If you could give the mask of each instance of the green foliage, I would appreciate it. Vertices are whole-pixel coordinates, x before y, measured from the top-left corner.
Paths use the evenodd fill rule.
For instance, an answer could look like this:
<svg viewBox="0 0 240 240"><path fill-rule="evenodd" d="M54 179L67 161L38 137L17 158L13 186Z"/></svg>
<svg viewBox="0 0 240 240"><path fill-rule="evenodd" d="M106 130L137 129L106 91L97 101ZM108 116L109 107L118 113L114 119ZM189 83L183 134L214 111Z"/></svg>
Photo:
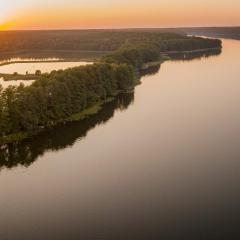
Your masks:
<svg viewBox="0 0 240 240"><path fill-rule="evenodd" d="M118 93L127 91L133 88L137 82L137 73L146 66L151 66L150 62L158 62L161 58L161 52L174 51L189 51L198 49L213 48L221 48L221 41L194 37L187 37L183 35L172 33L163 33L156 31L145 30L131 31L71 31L67 32L63 31L38 32L37 34L29 32L10 33L5 40L0 33L0 49L8 49L9 43L19 39L14 46L20 49L31 48L47 49L49 46L52 50L60 49L75 50L81 49L83 41L85 41L83 45L84 49L99 50L116 50L115 52L102 58L100 63L91 65L77 67L70 69L57 71L53 71L49 74L42 74L37 70L35 75L39 78L29 87L22 85L15 87L11 86L4 90L0 85L0 142L4 139L9 139L7 136L12 136L10 139L19 139L19 137L46 127L54 125L59 122L68 120L74 120L82 118L84 109L88 113L94 112L97 108L93 107L117 95ZM20 76L17 73L12 77L16 78ZM25 76L29 78L30 74ZM85 109L91 109L90 112ZM78 38L81 34L82 38Z"/></svg>
<svg viewBox="0 0 240 240"><path fill-rule="evenodd" d="M165 40L164 38L157 42L158 38L151 38L151 41L148 41L137 44L124 44L119 50L102 58L105 62L118 64L123 63L134 66L138 70L142 68L146 63L152 62L156 62L162 59L161 53L172 52L179 51L177 52L186 51L190 51L204 49L221 48L221 41L216 39L207 39L196 37L184 37L180 38L176 38Z"/></svg>
<svg viewBox="0 0 240 240"><path fill-rule="evenodd" d="M133 87L136 79L134 70L131 66L124 64L113 64L101 63L73 68L63 71L53 71L52 73L43 75L42 77L29 87L20 86L15 88L11 86L4 90L0 88L0 136L3 137L7 135L22 132L35 131L40 128L53 125L62 119L66 119L73 115L82 111L121 92Z"/></svg>
<svg viewBox="0 0 240 240"><path fill-rule="evenodd" d="M187 37L189 38L177 39L171 39L163 41L158 43L159 50L162 52L175 51L190 51L202 49L221 48L222 46L222 44L220 40L216 39L212 39L196 37Z"/></svg>
<svg viewBox="0 0 240 240"><path fill-rule="evenodd" d="M22 80L31 80L35 79L35 80L39 79L40 75L31 74L27 73L26 75L22 74L15 73L13 74L4 74L0 73L0 78L2 78L5 80L3 81Z"/></svg>
<svg viewBox="0 0 240 240"><path fill-rule="evenodd" d="M123 63L130 65L131 65L136 68L139 69L147 62L156 61L160 59L160 52L158 48L155 45L151 44L140 44L138 45L126 45L119 49L118 51L103 58L104 61L110 63L114 63L118 64Z"/></svg>
<svg viewBox="0 0 240 240"><path fill-rule="evenodd" d="M144 43L151 44L158 44L163 50L172 48L176 49L177 45L180 46L180 45L189 44L189 39L183 32L181 33L175 29L131 29L129 30L83 30L61 31L22 31L0 32L0 49L1 53L9 51L13 52L16 51L49 51L94 51L98 52L105 51L115 51L125 44L136 45Z"/></svg>
<svg viewBox="0 0 240 240"><path fill-rule="evenodd" d="M40 74L41 76L41 71L40 70L36 70L35 75L39 76Z"/></svg>
<svg viewBox="0 0 240 240"><path fill-rule="evenodd" d="M192 35L207 36L223 38L237 39L238 41L240 38L240 27L196 27L194 28L182 28L181 30L187 33Z"/></svg>

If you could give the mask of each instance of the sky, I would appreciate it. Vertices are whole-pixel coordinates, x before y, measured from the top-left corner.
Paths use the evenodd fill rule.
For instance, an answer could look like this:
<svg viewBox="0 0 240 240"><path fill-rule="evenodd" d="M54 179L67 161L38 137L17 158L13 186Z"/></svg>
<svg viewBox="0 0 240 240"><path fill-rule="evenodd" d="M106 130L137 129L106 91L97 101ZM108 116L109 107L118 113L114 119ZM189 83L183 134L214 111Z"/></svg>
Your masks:
<svg viewBox="0 0 240 240"><path fill-rule="evenodd" d="M121 28L144 27L179 27L202 26L240 26L240 0L146 0L68 0L0 0L0 30L25 29L75 29L98 28Z"/></svg>

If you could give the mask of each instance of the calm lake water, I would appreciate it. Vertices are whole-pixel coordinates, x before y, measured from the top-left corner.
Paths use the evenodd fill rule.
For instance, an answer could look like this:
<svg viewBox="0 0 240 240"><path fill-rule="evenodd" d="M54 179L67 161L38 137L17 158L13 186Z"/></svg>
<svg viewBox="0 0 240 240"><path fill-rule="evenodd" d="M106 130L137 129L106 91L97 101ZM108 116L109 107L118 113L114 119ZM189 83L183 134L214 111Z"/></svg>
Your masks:
<svg viewBox="0 0 240 240"><path fill-rule="evenodd" d="M43 73L48 73L54 70L62 70L73 67L85 65L90 64L87 62L30 62L26 63L14 63L6 65L0 66L0 73L7 74L12 74L16 72L19 74L26 74L27 71L29 74L33 74L37 71L35 70L39 70Z"/></svg>
<svg viewBox="0 0 240 240"><path fill-rule="evenodd" d="M25 84L23 85L28 86L32 84L35 80L19 80L15 81L15 80L8 81L4 81L4 79L2 78L0 78L0 83L4 89L5 88L6 88L10 86L19 86L21 84Z"/></svg>
<svg viewBox="0 0 240 240"><path fill-rule="evenodd" d="M26 74L27 71L29 74L33 74L37 71L35 70L39 70L43 73L49 73L54 70L65 70L65 69L74 67L79 66L83 66L89 64L93 64L90 62L79 62L75 61L77 62L31 62L13 63L6 65L0 66L0 73L7 74L12 74L16 72L19 74ZM27 86L31 85L34 81L34 79L32 80L4 81L3 78L0 78L0 84L5 88L6 88L11 85L13 86L17 86L21 84L22 83L26 86ZM34 61L34 59L17 59L14 61ZM57 60L55 59L38 59L38 61L42 61L40 60L46 61Z"/></svg>
<svg viewBox="0 0 240 240"><path fill-rule="evenodd" d="M164 63L158 73L142 77L142 84L136 88L135 93L121 95L113 102L107 104L100 113L84 121L60 127L31 140L8 148L1 156L0 185L0 239L8 240L79 239L87 240L104 239L124 240L143 239L183 240L210 239L238 239L240 199L240 113L239 109L240 97L240 41L224 40L222 54L210 57L186 61L171 61Z"/></svg>

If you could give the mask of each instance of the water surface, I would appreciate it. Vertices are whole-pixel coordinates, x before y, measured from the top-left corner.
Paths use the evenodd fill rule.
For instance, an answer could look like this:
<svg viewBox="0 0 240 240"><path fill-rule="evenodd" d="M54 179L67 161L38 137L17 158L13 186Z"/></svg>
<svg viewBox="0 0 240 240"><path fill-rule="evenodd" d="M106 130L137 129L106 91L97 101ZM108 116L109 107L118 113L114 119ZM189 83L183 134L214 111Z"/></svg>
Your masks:
<svg viewBox="0 0 240 240"><path fill-rule="evenodd" d="M65 70L65 69L74 67L79 66L83 66L91 63L86 62L77 62L73 61L75 62L27 62L17 63L13 63L6 65L0 66L0 73L7 74L12 74L16 72L16 73L21 74L26 74L27 71L28 73L29 74L35 74L36 70L39 70L43 73L48 73L54 70Z"/></svg>
<svg viewBox="0 0 240 240"><path fill-rule="evenodd" d="M239 220L240 184L240 114L239 110L240 94L239 68L240 48L240 41L224 40L222 55L188 61L171 61L164 63L158 73L143 77L142 84L137 87L135 93L120 96L114 102L107 104L99 114L84 121L60 127L42 135L35 139L11 146L2 153L0 177L0 238L6 240L23 239L27 240L58 239L82 239L86 240L99 239L179 239L237 239Z"/></svg>
<svg viewBox="0 0 240 240"><path fill-rule="evenodd" d="M71 68L79 66L84 66L89 64L93 64L90 62L80 62L76 61L70 62L72 61L66 62L56 62L58 59L27 59L16 58L16 59L12 61L23 61L0 66L0 73L5 74L12 74L16 73L21 74L35 74L36 71L39 70L43 73L49 73L54 70L64 70L68 68ZM20 80L4 81L3 78L0 78L0 84L5 88L11 85L12 86L18 86L22 83L26 86L28 86L32 84L35 80ZM39 62L41 61L54 61L52 62ZM37 62L30 62L32 61L39 61ZM30 61L28 62L23 62L25 61Z"/></svg>
<svg viewBox="0 0 240 240"><path fill-rule="evenodd" d="M28 86L32 84L35 80L18 80L4 81L4 79L2 78L0 78L0 83L4 89L5 88L6 88L10 86L19 86L21 84L25 84L23 85Z"/></svg>

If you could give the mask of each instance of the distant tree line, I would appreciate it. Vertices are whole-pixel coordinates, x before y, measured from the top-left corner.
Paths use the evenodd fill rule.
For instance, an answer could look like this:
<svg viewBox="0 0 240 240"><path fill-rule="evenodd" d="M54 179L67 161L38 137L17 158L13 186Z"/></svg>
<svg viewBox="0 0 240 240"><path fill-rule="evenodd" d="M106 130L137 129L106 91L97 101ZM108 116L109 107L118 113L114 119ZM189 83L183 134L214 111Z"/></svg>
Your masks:
<svg viewBox="0 0 240 240"><path fill-rule="evenodd" d="M172 52L184 52L188 51L190 52L196 50L212 50L221 51L221 41L217 39L207 39L196 37L189 37L188 39L180 40L172 40L164 41L160 43L156 42L149 42L138 44L125 44L119 49L113 53L107 55L102 58L103 62L119 64L123 63L134 66L138 70L142 68L145 63L147 63L161 60L161 53Z"/></svg>
<svg viewBox="0 0 240 240"><path fill-rule="evenodd" d="M161 52L174 51L189 51L201 49L220 48L221 48L221 40L216 39L212 39L196 37L189 37L185 39L170 39L166 41L163 41L157 44Z"/></svg>
<svg viewBox="0 0 240 240"><path fill-rule="evenodd" d="M198 27L194 28L182 28L181 30L187 33L187 34L203 36L207 36L221 38L227 38L236 39L240 39L240 27Z"/></svg>
<svg viewBox="0 0 240 240"><path fill-rule="evenodd" d="M163 51L183 49L191 49L202 46L202 44L209 45L207 44L214 45L213 41L204 40L204 41L199 38L189 38L183 32L182 34L176 33L171 30L164 30L170 32L164 32L160 29L147 30L147 29L138 30L86 30L64 31L20 31L0 32L0 52L6 52L40 50L44 51L49 50L56 51L60 50L67 51L115 51L125 44L131 44L135 45L145 43L152 43L157 45Z"/></svg>

